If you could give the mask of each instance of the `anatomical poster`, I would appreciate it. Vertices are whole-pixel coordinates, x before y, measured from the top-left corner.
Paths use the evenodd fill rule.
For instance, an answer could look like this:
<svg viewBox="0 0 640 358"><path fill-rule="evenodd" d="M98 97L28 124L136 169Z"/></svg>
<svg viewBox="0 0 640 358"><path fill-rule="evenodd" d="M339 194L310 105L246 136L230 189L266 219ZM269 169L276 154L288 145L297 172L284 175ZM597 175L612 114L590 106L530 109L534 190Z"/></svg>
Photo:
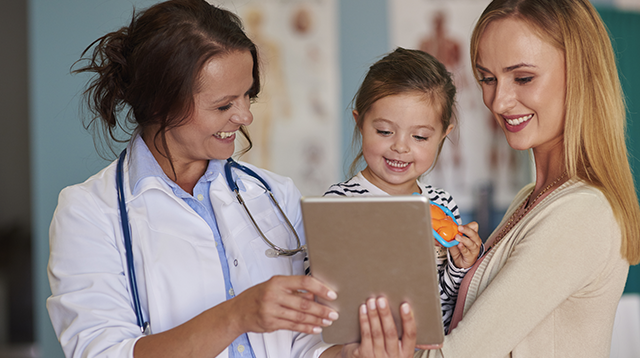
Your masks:
<svg viewBox="0 0 640 358"><path fill-rule="evenodd" d="M221 6L239 15L249 36L258 47L261 64L261 91L257 100L251 107L254 118L253 123L248 127L253 145L252 150L239 159L292 178L303 195L322 195L330 185L340 180L339 170L341 166L340 104L336 7L336 0L208 0L213 4ZM237 140L237 149L246 146L245 142Z"/></svg>

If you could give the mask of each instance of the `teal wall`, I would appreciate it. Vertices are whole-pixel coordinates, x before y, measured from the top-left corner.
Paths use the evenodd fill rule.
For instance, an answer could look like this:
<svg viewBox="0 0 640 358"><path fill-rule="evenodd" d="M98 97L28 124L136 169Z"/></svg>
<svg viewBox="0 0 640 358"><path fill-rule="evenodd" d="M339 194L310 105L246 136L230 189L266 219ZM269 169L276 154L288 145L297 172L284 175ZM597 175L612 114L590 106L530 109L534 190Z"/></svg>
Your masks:
<svg viewBox="0 0 640 358"><path fill-rule="evenodd" d="M50 294L46 271L48 256L48 229L57 201L57 195L63 187L83 181L107 164L97 156L89 133L82 128L79 110L79 96L88 77L70 75L70 67L80 56L83 49L100 36L125 24L131 18L132 4L143 6L152 2L140 0L133 1L111 0L92 1L78 0L52 1L48 0L29 0L30 85L32 202L34 280L34 298L35 336L43 357L50 358L64 357L51 325L45 306L45 300Z"/></svg>
<svg viewBox="0 0 640 358"><path fill-rule="evenodd" d="M123 25L130 19L133 6L144 7L156 2L151 0L63 0L59 1L41 0L29 0L30 84L32 197L36 336L43 357L59 358L63 355L52 328L45 306L45 300L50 294L46 273L48 254L48 227L57 202L57 196L62 187L83 181L107 163L97 156L90 135L82 128L79 109L79 96L86 81L86 75L72 76L68 72L72 63L78 59L82 50L98 37ZM345 169L351 161L349 153L353 122L348 110L351 99L370 64L389 49L387 10L387 0L339 0L340 58L344 123L343 145ZM638 115L640 108L640 74L633 66L640 54L640 14L625 14L609 10L603 11L603 16L611 28L617 47L621 54L620 67L628 99L631 123L629 145L635 158L640 158L640 127ZM640 268L633 267L627 285L627 292L640 292ZM634 159L636 182L640 182L640 161Z"/></svg>
<svg viewBox="0 0 640 358"><path fill-rule="evenodd" d="M613 45L617 55L620 77L627 104L628 133L627 144L629 151L632 168L636 185L636 191L640 193L640 71L638 67L640 55L640 13L627 13L605 8L598 10L610 31ZM640 266L633 266L630 270L625 292L631 292L640 293Z"/></svg>

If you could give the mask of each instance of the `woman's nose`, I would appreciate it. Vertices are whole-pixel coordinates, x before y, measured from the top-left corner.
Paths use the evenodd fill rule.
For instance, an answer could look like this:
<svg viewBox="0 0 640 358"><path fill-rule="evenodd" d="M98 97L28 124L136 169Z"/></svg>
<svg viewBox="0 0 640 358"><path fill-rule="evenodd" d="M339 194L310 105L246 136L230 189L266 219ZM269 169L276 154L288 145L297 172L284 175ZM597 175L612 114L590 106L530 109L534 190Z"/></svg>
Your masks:
<svg viewBox="0 0 640 358"><path fill-rule="evenodd" d="M251 104L250 99L247 97L238 101L235 109L235 113L232 114L231 121L238 124L247 126L251 124L253 120L253 116L250 110L250 106Z"/></svg>
<svg viewBox="0 0 640 358"><path fill-rule="evenodd" d="M498 82L495 87L495 91L493 97L491 105L491 109L493 112L501 114L506 113L514 106L515 100L515 94L513 88L507 84Z"/></svg>

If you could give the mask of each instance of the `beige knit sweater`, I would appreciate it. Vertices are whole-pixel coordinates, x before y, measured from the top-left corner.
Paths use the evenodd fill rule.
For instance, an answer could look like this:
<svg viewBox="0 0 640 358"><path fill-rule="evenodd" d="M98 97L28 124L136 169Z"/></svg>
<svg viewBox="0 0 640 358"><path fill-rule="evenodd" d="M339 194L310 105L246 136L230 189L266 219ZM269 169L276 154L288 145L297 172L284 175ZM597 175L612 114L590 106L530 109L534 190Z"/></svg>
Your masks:
<svg viewBox="0 0 640 358"><path fill-rule="evenodd" d="M464 306L463 320L445 339L443 349L416 352L415 357L478 358L499 357L530 358L609 357L613 321L618 303L626 281L629 265L620 255L621 233L608 201L600 191L577 180L571 180L552 192L536 206L497 244L489 251L472 278ZM532 183L521 190L507 211L500 228L533 189Z"/></svg>

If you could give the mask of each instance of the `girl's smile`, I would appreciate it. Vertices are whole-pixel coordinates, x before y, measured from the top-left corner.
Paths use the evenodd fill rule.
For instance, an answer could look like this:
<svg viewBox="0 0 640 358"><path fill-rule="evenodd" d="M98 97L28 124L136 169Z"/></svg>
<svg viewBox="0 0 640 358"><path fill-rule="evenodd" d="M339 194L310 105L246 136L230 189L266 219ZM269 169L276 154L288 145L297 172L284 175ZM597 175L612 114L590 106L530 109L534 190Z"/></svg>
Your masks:
<svg viewBox="0 0 640 358"><path fill-rule="evenodd" d="M384 97L374 102L364 116L360 130L362 135L362 152L368 167L362 171L365 178L384 191L392 195L410 194L417 191L416 179L429 170L434 162L440 143L452 129L453 124L443 131L439 104L423 93L415 92L409 92ZM357 121L359 114L354 110L354 117Z"/></svg>

